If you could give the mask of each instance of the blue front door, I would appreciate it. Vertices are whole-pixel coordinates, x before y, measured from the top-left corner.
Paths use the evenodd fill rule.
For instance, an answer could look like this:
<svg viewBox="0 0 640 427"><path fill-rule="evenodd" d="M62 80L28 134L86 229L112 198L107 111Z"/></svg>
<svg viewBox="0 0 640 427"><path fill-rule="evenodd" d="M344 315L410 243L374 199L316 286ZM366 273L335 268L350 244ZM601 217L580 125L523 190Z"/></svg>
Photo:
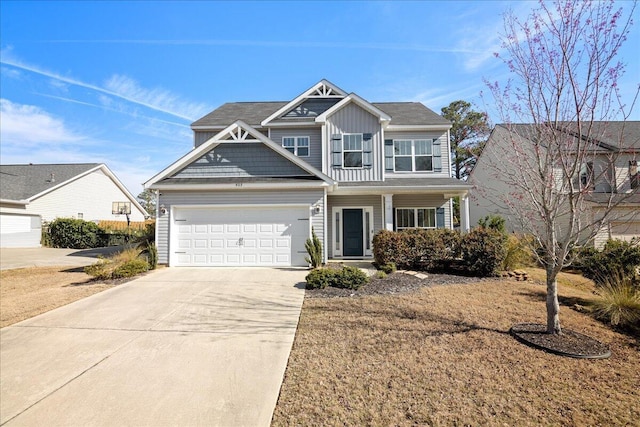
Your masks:
<svg viewBox="0 0 640 427"><path fill-rule="evenodd" d="M343 209L343 233L344 241L343 256L363 256L363 209Z"/></svg>

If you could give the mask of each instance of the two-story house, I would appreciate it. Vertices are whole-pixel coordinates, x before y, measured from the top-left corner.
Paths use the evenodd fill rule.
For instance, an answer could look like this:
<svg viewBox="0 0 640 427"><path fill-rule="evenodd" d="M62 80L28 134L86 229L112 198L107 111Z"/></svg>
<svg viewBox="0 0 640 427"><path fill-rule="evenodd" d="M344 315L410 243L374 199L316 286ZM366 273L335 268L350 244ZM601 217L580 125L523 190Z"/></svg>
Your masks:
<svg viewBox="0 0 640 427"><path fill-rule="evenodd" d="M470 186L452 178L450 173L449 122L420 103L414 102L372 103L353 93L348 93L326 80L322 80L292 100L280 102L241 102L225 104L193 123L194 149L145 183L145 187L158 190L157 241L160 262L173 266L305 266L305 243L313 230L323 243L324 259L364 259L372 257L372 237L380 229L399 230L416 227L423 228L452 227L452 198L459 196L463 201L462 218L463 228L468 228L466 195Z"/></svg>
<svg viewBox="0 0 640 427"><path fill-rule="evenodd" d="M569 197L569 192L580 195L583 202L579 207L581 226L602 222L601 227L593 230L595 235L594 246L600 249L608 239L628 240L640 237L640 175L637 170L640 153L640 121L612 121L583 124L582 136L577 130L575 123L565 123L555 127L551 126L540 136L540 128L529 124L508 124L496 125L468 181L475 186L470 193L470 219L472 224L487 215L496 214L503 216L507 221L507 227L513 231L527 231L544 228L535 205L541 202L544 191L554 191ZM560 203L555 208L558 236L568 231L566 225L571 217L568 206ZM547 142L552 132L563 147L563 155L546 156ZM547 183L540 181L540 168L549 167ZM528 195L521 185L512 185L516 180L525 183L533 191ZM563 179L567 174L561 170L563 166L573 172L570 179ZM546 197L554 197L558 202L563 199L547 192ZM604 211L609 211L607 219L602 221ZM582 154L576 157L578 148ZM525 209L529 209L531 214L527 215Z"/></svg>

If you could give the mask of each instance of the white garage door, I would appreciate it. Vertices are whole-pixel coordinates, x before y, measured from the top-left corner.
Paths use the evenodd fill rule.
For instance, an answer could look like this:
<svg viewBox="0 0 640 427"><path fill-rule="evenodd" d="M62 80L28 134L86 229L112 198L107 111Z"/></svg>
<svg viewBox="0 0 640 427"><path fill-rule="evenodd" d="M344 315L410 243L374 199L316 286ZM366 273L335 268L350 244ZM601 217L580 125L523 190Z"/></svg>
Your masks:
<svg viewBox="0 0 640 427"><path fill-rule="evenodd" d="M0 216L0 247L39 247L41 238L41 217L38 215L1 213Z"/></svg>
<svg viewBox="0 0 640 427"><path fill-rule="evenodd" d="M171 265L180 266L302 266L307 265L304 259L306 255L304 244L310 233L310 207L290 207L236 208L174 208L173 225L174 234Z"/></svg>
<svg viewBox="0 0 640 427"><path fill-rule="evenodd" d="M636 238L640 237L640 222L629 222L625 223L611 223L611 238L614 239L630 241L632 238Z"/></svg>

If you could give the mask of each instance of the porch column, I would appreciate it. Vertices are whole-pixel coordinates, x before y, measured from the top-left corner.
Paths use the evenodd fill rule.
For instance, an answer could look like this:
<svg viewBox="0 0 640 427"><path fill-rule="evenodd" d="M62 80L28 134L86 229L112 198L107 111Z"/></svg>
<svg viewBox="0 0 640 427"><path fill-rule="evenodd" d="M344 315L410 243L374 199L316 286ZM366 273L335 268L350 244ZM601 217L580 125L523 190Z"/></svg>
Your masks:
<svg viewBox="0 0 640 427"><path fill-rule="evenodd" d="M466 233L470 231L470 226L469 219L470 215L469 210L469 198L468 194L460 197L461 204L460 208L461 222L461 232Z"/></svg>
<svg viewBox="0 0 640 427"><path fill-rule="evenodd" d="M385 228L386 230L393 231L393 194L384 194L384 210L385 216L384 214Z"/></svg>

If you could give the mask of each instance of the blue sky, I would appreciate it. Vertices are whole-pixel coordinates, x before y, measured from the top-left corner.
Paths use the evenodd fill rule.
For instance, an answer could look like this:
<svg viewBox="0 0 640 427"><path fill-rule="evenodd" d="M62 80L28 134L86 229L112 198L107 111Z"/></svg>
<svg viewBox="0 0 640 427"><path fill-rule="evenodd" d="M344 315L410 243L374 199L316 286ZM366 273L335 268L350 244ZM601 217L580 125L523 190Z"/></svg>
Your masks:
<svg viewBox="0 0 640 427"><path fill-rule="evenodd" d="M499 35L502 30L502 14L510 7L523 17L536 3L491 1L357 2L42 2L1 1L0 6L1 117L0 155L2 164L29 163L105 162L136 196L142 189L141 184L192 148L191 122L226 102L249 101L290 100L323 78L372 102L393 101L420 101L436 112L454 100L463 99L491 112L491 106L478 95L487 91L482 79L504 81L509 77L501 61L492 57L500 48ZM636 11L636 23L621 55L628 68L621 85L632 94L640 81L640 20ZM637 106L631 119L640 120Z"/></svg>

